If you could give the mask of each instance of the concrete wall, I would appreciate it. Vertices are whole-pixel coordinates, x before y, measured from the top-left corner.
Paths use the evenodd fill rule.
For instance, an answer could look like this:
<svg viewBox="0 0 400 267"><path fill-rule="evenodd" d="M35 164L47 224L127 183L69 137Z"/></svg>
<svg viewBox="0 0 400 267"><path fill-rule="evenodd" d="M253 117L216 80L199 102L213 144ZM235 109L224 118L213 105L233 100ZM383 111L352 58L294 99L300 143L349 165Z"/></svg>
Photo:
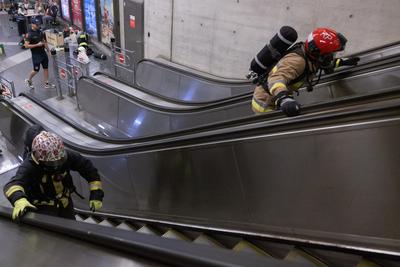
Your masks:
<svg viewBox="0 0 400 267"><path fill-rule="evenodd" d="M334 1L326 0L298 0L294 1L252 0L145 0L145 56L149 58L155 57L160 55L178 63L223 77L234 78L243 78L248 71L249 63L254 56L282 25L289 25L295 28L299 34L299 40L304 40L311 30L316 27L331 27L344 34L349 39L346 53L352 53L400 40L400 0L392 0L378 1L374 0L338 0Z"/></svg>

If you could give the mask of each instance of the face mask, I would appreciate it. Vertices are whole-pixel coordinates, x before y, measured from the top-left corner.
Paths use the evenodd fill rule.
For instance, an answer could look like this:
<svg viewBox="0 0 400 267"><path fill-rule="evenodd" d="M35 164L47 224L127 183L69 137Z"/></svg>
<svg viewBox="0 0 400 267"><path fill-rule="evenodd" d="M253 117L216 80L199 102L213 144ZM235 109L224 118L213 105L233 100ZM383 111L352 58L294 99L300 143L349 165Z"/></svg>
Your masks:
<svg viewBox="0 0 400 267"><path fill-rule="evenodd" d="M333 64L334 54L326 54L328 55L323 55L318 57L318 61L317 61L320 68L324 69L328 69L333 67Z"/></svg>

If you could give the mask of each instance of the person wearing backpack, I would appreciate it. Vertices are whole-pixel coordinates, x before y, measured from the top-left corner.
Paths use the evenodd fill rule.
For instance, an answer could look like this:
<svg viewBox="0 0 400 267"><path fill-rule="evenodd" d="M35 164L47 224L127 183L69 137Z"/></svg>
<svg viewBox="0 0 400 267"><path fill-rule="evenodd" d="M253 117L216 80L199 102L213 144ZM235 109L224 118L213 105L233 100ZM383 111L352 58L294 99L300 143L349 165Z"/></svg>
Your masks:
<svg viewBox="0 0 400 267"><path fill-rule="evenodd" d="M297 43L288 49L274 66L266 74L264 79L258 80L259 84L254 90L252 102L252 110L257 114L262 114L274 110L280 110L288 116L296 116L300 114L301 106L293 97L293 92L298 92L296 91L306 83L308 92L318 83L323 70L326 73L332 73L335 68L346 65L351 66L357 65L360 59L357 57L344 59L338 58L334 58L336 52L344 50L347 40L343 35L330 28L316 28L307 38L305 42L301 42ZM313 78L319 73L317 81L313 83Z"/></svg>
<svg viewBox="0 0 400 267"><path fill-rule="evenodd" d="M32 142L32 150L21 164L18 169L15 175L4 187L4 194L13 206L12 220L16 220L20 218L29 210L33 210L39 213L75 220L74 208L71 196L74 193L80 196L76 191L70 171L76 171L88 182L90 191L89 204L90 211L98 211L102 206L102 202L104 194L99 173L90 160L75 152L65 149L63 142L60 137L53 133L45 131L42 131L35 136Z"/></svg>

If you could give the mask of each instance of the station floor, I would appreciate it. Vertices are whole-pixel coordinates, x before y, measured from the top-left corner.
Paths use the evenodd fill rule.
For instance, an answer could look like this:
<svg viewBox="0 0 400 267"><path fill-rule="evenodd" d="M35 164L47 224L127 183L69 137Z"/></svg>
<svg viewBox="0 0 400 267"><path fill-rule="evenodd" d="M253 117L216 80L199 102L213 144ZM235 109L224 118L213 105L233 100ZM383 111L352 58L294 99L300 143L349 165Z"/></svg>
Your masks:
<svg viewBox="0 0 400 267"><path fill-rule="evenodd" d="M17 26L15 22L9 21L9 17L7 13L1 10L0 15L0 44L4 45L5 54L0 55L0 76L10 81L14 81L15 87L16 95L28 91L40 99L47 99L56 96L56 89L44 89L44 83L43 70L41 69L37 75L33 78L34 90L30 90L25 83L25 81L32 69L31 50L22 49L18 44L22 38L18 34ZM96 59L90 56L89 73L93 73L99 71L110 72L110 65L109 57L106 61ZM53 70L53 60L49 54L49 79L54 85L56 82L55 74ZM58 55L58 60L65 62L64 52L59 50ZM66 94L66 88L64 88L62 93Z"/></svg>

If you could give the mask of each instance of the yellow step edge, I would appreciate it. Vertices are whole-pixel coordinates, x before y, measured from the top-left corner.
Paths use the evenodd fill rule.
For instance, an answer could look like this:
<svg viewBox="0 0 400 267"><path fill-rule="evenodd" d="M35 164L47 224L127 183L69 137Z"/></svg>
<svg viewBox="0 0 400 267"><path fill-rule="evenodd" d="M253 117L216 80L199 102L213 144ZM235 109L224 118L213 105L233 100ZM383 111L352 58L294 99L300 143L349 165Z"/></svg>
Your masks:
<svg viewBox="0 0 400 267"><path fill-rule="evenodd" d="M245 240L242 240L234 246L232 250L235 251L246 252L255 253L255 254L269 257L273 257L265 251L253 244Z"/></svg>
<svg viewBox="0 0 400 267"><path fill-rule="evenodd" d="M213 238L207 235L203 234L201 234L192 242L198 244L202 244L209 245L219 247L224 247L223 245Z"/></svg>
<svg viewBox="0 0 400 267"><path fill-rule="evenodd" d="M165 238L166 238L182 240L187 241L191 241L190 239L181 233L175 230L171 229L170 229L161 236Z"/></svg>
<svg viewBox="0 0 400 267"><path fill-rule="evenodd" d="M286 255L285 260L298 262L305 263L310 263L318 267L329 267L328 265L322 262L318 259L307 253L301 250L294 248Z"/></svg>

